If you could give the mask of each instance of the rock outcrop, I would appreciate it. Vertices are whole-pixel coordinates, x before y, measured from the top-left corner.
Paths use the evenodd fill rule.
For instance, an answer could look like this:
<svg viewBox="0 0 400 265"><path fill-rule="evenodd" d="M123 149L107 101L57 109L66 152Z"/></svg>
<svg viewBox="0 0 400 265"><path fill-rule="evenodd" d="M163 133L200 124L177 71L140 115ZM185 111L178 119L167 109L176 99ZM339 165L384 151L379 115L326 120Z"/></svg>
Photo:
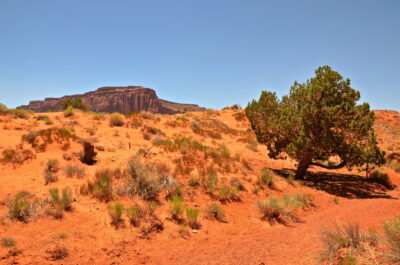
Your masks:
<svg viewBox="0 0 400 265"><path fill-rule="evenodd" d="M83 94L66 96L59 98L45 98L45 100L38 100L32 101L27 105L20 106L19 108L29 110L36 112L55 111L61 111L62 109L61 102L67 98L76 97L81 97L83 101L87 104L89 110L96 112L105 112L109 113L118 112L124 114L131 112L147 111L155 113L172 114L188 111L201 111L205 109L194 104L183 104L166 101L158 98L155 91L152 89L139 86L129 86L125 87L103 87L96 90Z"/></svg>

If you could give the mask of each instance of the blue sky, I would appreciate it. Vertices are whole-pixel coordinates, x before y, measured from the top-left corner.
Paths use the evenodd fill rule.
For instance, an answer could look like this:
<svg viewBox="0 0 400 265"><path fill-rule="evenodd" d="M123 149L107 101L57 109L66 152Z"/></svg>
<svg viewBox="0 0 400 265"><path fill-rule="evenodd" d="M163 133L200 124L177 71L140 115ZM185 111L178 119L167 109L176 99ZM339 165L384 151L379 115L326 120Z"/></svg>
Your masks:
<svg viewBox="0 0 400 265"><path fill-rule="evenodd" d="M352 80L352 86L361 91L363 101L369 102L374 109L391 109L400 110L400 88L398 80L400 76L400 1L394 0L375 1L363 0L330 1L324 0L241 1L233 0L149 0L143 1L111 0L0 0L0 101L12 107L24 104L31 100L85 92L103 86L141 85L155 89L160 98L178 102L195 103L206 107L219 108L237 103L245 106L252 98L258 98L261 90L276 91L280 96L287 93L292 83L297 80L302 82L313 75L317 66L328 65Z"/></svg>

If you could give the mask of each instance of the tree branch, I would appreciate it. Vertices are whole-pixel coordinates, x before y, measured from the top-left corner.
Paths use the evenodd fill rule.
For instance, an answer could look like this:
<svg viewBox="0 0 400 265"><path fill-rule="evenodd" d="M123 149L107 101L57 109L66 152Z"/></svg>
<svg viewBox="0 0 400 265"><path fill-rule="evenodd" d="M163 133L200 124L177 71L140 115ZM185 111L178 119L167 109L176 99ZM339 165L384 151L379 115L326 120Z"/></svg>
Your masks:
<svg viewBox="0 0 400 265"><path fill-rule="evenodd" d="M322 168L331 170L335 169L339 169L345 167L347 165L347 161L342 161L341 163L334 165L325 165L317 162L313 162L309 165L313 166L317 166Z"/></svg>

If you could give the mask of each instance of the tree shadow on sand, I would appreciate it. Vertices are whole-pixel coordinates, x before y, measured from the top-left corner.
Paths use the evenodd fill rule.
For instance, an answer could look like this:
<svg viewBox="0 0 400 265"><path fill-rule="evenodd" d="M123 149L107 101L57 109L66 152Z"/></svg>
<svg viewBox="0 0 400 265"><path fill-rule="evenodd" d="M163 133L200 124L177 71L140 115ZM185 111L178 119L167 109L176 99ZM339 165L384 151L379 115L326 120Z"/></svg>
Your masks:
<svg viewBox="0 0 400 265"><path fill-rule="evenodd" d="M299 182L303 185L314 189L321 190L333 195L350 199L367 199L376 198L397 199L387 194L388 189L381 184L369 182L362 176L350 174L341 174L329 172L306 172L306 179ZM271 169L275 174L286 178L294 174L294 170L285 168L281 170Z"/></svg>

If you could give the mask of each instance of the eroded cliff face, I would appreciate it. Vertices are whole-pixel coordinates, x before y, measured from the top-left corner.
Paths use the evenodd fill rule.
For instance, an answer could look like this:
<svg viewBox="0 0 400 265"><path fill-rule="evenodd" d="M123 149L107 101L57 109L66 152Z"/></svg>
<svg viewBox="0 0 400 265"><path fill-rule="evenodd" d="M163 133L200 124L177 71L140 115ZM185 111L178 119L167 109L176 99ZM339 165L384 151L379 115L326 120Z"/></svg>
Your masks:
<svg viewBox="0 0 400 265"><path fill-rule="evenodd" d="M27 105L20 106L20 108L37 112L54 111L61 111L62 109L61 102L67 98L76 97L81 97L83 101L87 104L89 110L96 112L108 112L106 113L118 112L124 114L131 112L147 111L155 113L172 114L187 111L201 111L205 109L194 104L185 104L175 103L159 99L153 89L137 86L130 86L126 87L103 87L96 90L83 94L66 96L59 98L47 98L44 100L40 100L32 101Z"/></svg>

